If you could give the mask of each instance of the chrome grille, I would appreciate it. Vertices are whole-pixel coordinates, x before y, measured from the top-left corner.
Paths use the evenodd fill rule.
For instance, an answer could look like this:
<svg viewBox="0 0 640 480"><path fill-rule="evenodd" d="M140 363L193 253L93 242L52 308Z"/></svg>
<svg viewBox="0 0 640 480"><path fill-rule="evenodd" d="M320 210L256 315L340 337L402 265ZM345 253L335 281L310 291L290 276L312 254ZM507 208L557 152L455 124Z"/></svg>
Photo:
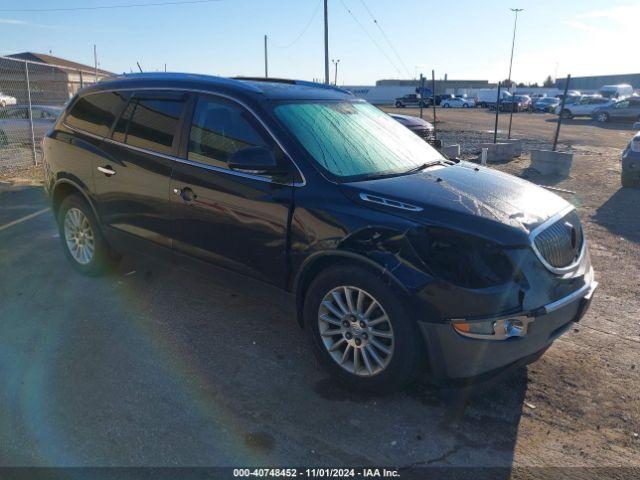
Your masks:
<svg viewBox="0 0 640 480"><path fill-rule="evenodd" d="M564 268L569 266L577 261L581 253L584 240L582 227L578 216L575 209L536 235L534 243L538 253L552 268Z"/></svg>

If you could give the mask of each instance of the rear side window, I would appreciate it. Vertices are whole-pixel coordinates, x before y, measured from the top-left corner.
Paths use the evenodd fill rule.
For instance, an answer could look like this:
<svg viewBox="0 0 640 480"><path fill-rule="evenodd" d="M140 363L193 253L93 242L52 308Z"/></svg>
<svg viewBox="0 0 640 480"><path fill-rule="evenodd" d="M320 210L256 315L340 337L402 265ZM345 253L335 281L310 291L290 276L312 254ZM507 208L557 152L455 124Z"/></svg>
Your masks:
<svg viewBox="0 0 640 480"><path fill-rule="evenodd" d="M102 136L108 136L110 128L126 102L125 93L121 92L102 92L104 93L89 94L77 100L66 117L65 122L70 126L95 135Z"/></svg>
<svg viewBox="0 0 640 480"><path fill-rule="evenodd" d="M188 159L197 162L220 167L226 167L230 156L243 148L259 146L271 148L270 144L255 124L252 116L241 107L219 100L200 98L197 103L194 113L190 132L189 143Z"/></svg>
<svg viewBox="0 0 640 480"><path fill-rule="evenodd" d="M113 139L134 146L165 154L172 154L174 141L178 128L180 118L185 104L185 100L166 98L138 98L134 97L125 110L114 131Z"/></svg>

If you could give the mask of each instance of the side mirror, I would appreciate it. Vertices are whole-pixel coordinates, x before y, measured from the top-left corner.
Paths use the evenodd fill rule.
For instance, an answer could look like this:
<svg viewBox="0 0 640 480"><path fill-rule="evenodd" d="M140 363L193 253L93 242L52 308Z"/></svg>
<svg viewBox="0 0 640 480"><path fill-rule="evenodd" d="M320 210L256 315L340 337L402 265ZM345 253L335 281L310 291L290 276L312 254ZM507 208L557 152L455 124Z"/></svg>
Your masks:
<svg viewBox="0 0 640 480"><path fill-rule="evenodd" d="M228 165L232 170L245 171L254 173L271 174L275 174L284 173L284 169L279 165L273 152L265 147L248 147L239 150L230 156Z"/></svg>

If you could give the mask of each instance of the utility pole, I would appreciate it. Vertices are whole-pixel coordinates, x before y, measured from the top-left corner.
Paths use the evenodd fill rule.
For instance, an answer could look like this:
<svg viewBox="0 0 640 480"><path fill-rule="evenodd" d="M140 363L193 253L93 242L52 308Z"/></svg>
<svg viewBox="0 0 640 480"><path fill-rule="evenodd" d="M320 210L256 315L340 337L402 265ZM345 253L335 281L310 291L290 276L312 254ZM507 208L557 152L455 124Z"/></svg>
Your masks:
<svg viewBox="0 0 640 480"><path fill-rule="evenodd" d="M333 59L332 59L332 63L333 63L335 68L334 85L338 86L337 85L337 81L338 67L339 62L340 64L340 59L335 60Z"/></svg>
<svg viewBox="0 0 640 480"><path fill-rule="evenodd" d="M264 58L265 74L265 78L268 78L268 44L267 46L268 39L267 35L264 35Z"/></svg>
<svg viewBox="0 0 640 480"><path fill-rule="evenodd" d="M432 70L432 88L433 94L432 92L433 98L432 106L433 108L433 115L434 137L434 143L437 144L437 131L436 110L436 105L435 98L436 94L435 85L435 70Z"/></svg>
<svg viewBox="0 0 640 480"><path fill-rule="evenodd" d="M97 53L96 46L95 43L93 47L94 59L94 83L97 83L98 81L97 62Z"/></svg>
<svg viewBox="0 0 640 480"><path fill-rule="evenodd" d="M324 41L325 57L324 61L325 65L325 84L329 85L329 59L328 36L328 0L324 0Z"/></svg>
<svg viewBox="0 0 640 480"><path fill-rule="evenodd" d="M514 28L513 33L511 54L510 59L508 80L509 84L508 87L511 94L511 78L514 49L515 43L518 13L525 9L512 8L511 11L515 13ZM508 134L508 139L510 139L511 134L512 120L513 116L513 112L515 105L513 94L512 93L511 102L510 117L509 121Z"/></svg>

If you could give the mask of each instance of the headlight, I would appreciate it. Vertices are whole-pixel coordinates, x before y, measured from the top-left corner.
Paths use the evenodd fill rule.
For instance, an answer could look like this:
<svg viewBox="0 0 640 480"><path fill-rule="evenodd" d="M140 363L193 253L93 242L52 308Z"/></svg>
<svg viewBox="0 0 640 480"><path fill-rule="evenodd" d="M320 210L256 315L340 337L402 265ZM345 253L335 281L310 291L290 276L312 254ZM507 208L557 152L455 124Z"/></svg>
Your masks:
<svg viewBox="0 0 640 480"><path fill-rule="evenodd" d="M411 243L421 259L430 271L437 277L458 286L466 288L484 288L507 283L515 277L515 270L510 260L500 247L484 239L442 230L428 230L424 229L411 236Z"/></svg>

